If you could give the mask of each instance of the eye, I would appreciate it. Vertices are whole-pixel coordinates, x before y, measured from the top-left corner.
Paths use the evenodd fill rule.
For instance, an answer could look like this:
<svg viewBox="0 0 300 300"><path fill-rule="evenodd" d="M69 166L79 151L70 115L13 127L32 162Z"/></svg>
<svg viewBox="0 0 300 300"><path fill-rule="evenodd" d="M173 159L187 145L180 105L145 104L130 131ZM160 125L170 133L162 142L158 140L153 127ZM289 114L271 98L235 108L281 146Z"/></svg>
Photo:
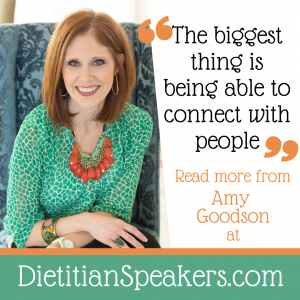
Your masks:
<svg viewBox="0 0 300 300"><path fill-rule="evenodd" d="M71 66L79 66L79 62L74 60L70 61L68 64Z"/></svg>
<svg viewBox="0 0 300 300"><path fill-rule="evenodd" d="M93 65L98 66L99 66L105 63L106 62L102 59L98 59L94 61L93 64Z"/></svg>

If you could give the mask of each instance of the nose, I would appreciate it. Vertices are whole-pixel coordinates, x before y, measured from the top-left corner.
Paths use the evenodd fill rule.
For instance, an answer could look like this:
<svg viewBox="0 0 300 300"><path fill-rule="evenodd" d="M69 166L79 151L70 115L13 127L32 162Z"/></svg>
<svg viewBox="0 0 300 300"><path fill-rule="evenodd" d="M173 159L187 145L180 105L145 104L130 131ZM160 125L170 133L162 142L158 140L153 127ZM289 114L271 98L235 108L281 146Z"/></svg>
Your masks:
<svg viewBox="0 0 300 300"><path fill-rule="evenodd" d="M94 80L95 77L94 76L90 67L88 66L83 66L81 69L80 80L83 82L89 82L93 80Z"/></svg>

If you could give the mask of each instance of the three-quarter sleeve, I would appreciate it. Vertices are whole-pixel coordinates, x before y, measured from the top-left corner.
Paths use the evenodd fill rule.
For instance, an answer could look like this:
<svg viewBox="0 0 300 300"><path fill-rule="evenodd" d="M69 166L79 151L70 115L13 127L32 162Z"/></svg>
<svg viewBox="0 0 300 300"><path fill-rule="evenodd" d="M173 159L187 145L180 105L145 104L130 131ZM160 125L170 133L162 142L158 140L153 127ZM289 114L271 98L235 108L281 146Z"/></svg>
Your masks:
<svg viewBox="0 0 300 300"><path fill-rule="evenodd" d="M124 152L123 156L124 162L123 167L116 181L108 190L104 192L100 198L96 200L91 211L101 211L110 212L128 223L131 221L132 209L139 180L143 160L145 152L150 142L151 138L153 124L150 115L144 111L135 107L131 106L124 118L120 120L122 131L121 131L124 148Z"/></svg>
<svg viewBox="0 0 300 300"><path fill-rule="evenodd" d="M13 152L9 164L9 179L7 193L7 214L4 220L4 227L7 234L10 235L18 248L26 248L25 243L29 236L33 226L40 220L44 219L44 213L39 202L39 197L41 188L42 176L43 171L41 162L42 144L41 137L38 126L30 113L25 119L20 129L14 144Z"/></svg>

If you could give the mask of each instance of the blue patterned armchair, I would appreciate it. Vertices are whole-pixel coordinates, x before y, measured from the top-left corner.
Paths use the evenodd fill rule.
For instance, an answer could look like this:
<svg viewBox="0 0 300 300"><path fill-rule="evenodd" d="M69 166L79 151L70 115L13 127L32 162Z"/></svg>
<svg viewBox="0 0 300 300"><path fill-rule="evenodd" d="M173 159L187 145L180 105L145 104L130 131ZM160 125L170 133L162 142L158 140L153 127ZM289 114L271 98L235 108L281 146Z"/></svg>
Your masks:
<svg viewBox="0 0 300 300"><path fill-rule="evenodd" d="M0 25L0 247L6 247L5 240L6 235L3 229L3 220L6 213L6 195L8 180L8 166L13 147L14 141L21 124L28 113L42 102L40 91L43 78L43 72L44 60L48 42L54 29L55 24L49 23L22 24L10 24ZM145 154L140 180L133 209L132 222L136 227L146 230L159 239L159 135L158 120L151 46L140 42L137 35L138 25L130 23L122 23L131 42L136 63L137 83L132 95L132 103L145 110L151 115L154 125L152 139L149 147Z"/></svg>

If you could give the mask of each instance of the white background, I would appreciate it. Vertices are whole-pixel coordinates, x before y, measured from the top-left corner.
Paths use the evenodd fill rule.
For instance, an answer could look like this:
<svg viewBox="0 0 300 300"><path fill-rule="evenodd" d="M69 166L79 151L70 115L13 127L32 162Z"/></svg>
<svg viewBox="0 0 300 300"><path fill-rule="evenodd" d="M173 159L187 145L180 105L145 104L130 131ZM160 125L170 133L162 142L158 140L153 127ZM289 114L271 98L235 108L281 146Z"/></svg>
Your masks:
<svg viewBox="0 0 300 300"><path fill-rule="evenodd" d="M101 0L28 0L17 0L16 2L14 22L18 24L38 22L61 22L64 17L70 13L80 9L89 8L97 12L104 12L108 14L118 22L141 22L148 16L147 9L146 0L115 0L111 1Z"/></svg>
<svg viewBox="0 0 300 300"><path fill-rule="evenodd" d="M299 80L300 54L299 8L298 1L282 1L148 1L148 8L153 30L160 19L168 15L170 20L167 24L188 27L196 32L204 29L208 34L208 42L204 45L198 44L185 44L185 29L180 36L180 44L176 44L175 28L171 40L162 41L157 38L152 42L156 87L158 102L160 129L165 181L171 247L228 248L273 248L300 247L299 230L300 221L299 214L299 178L299 155L289 162L281 162L281 157L287 155L282 151L273 158L264 159L264 153L268 151L265 146L265 142L269 136L278 136L283 143L288 140L293 140L300 144L299 135ZM203 207L208 212L234 212L238 206L212 205L216 189L222 194L250 194L247 203L239 212L269 212L269 224L257 224L210 223L200 224L197 220L197 211ZM242 123L167 123L164 119L164 114L167 109L219 109L235 109L237 105L241 109ZM231 31L243 28L250 30L254 28L267 31L281 29L282 44L257 44L253 48L243 42L243 47L238 47L234 44L217 44L214 39L214 25L224 30L229 26ZM223 149L212 150L207 148L196 154L196 135L201 136L243 135L244 131L248 131L248 136L257 135L260 140L258 150L238 150L234 153ZM215 80L219 82L216 100L205 97L168 97L165 93L164 78L173 83L201 82L205 84ZM213 53L217 56L233 57L243 53L243 62L240 73L236 73L232 70L214 71L192 70L191 56L199 52L208 57ZM266 88L264 97L228 97L223 93L226 82L233 82L238 78L245 82L252 78L254 82L262 82ZM267 105L271 107L281 105L283 109L288 109L291 123L266 123L250 124L248 109L263 108ZM251 183L214 183L214 172L249 172L253 175ZM176 168L184 171L201 173L208 169L210 183L175 183ZM255 175L258 169L267 172L290 172L290 183L257 183ZM273 79L278 83L288 82L292 92L286 97L272 97L270 84ZM264 69L260 71L250 71L249 64L250 53L263 58ZM227 241L227 232L238 230L240 241Z"/></svg>

